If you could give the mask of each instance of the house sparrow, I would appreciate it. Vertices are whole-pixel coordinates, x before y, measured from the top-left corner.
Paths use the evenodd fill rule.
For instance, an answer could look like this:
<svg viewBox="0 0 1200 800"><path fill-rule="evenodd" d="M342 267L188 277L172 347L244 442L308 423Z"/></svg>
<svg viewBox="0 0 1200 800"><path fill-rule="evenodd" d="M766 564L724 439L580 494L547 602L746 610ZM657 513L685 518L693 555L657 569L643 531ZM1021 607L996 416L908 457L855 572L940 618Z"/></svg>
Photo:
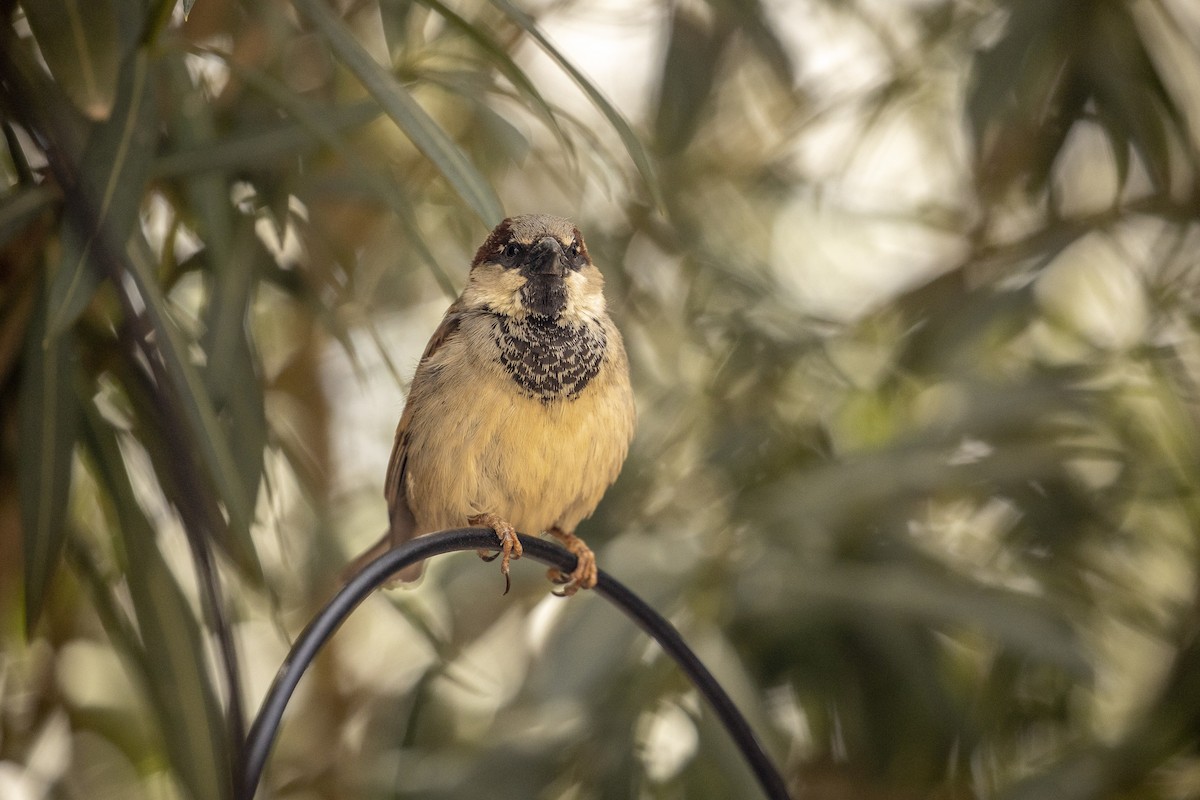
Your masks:
<svg viewBox="0 0 1200 800"><path fill-rule="evenodd" d="M385 486L391 525L381 540L349 566L351 575L384 552L416 536L465 524L492 528L500 539L500 553L479 552L488 561L500 556L507 594L509 561L522 555L516 531L551 534L579 558L576 569L567 576L552 568L549 573L565 597L596 585L597 571L593 551L572 532L579 522L590 515L621 469L634 430L635 409L622 337L606 312L601 273L591 260L581 234L571 221L545 214L507 218L493 230L474 257L465 289L447 311L420 359L396 434ZM398 572L392 580L412 580L420 575L422 563Z"/></svg>

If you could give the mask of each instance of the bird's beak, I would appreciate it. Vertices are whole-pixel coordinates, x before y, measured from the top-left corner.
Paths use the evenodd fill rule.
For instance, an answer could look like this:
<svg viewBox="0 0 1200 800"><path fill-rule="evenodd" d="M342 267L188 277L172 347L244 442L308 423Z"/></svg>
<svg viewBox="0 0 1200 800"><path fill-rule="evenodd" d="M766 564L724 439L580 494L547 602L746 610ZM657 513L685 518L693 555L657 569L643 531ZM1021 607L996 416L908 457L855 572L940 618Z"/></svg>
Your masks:
<svg viewBox="0 0 1200 800"><path fill-rule="evenodd" d="M551 275L562 277L566 271L566 260L560 243L554 236L545 236L536 242L529 251L527 271L531 274L544 275Z"/></svg>

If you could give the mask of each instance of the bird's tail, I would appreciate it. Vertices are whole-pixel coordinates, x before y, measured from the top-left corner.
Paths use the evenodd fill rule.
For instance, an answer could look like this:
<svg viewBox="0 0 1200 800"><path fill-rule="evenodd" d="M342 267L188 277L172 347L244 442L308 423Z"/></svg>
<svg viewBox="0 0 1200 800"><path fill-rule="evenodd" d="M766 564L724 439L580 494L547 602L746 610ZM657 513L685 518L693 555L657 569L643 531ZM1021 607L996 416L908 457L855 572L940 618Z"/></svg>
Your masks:
<svg viewBox="0 0 1200 800"><path fill-rule="evenodd" d="M344 585L363 570L366 566L390 550L406 541L412 537L406 536L397 540L393 530L388 530L379 540L349 563L339 574L339 584ZM423 574L424 560L406 567L392 574L384 585L389 588L393 588L398 585L412 583L419 580Z"/></svg>

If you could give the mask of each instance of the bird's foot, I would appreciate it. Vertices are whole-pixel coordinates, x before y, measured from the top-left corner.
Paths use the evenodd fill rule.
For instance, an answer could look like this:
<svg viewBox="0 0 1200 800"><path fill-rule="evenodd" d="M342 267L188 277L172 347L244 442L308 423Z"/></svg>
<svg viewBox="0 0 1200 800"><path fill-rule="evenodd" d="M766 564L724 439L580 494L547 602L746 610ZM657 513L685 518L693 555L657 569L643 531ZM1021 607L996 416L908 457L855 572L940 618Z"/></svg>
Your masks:
<svg viewBox="0 0 1200 800"><path fill-rule="evenodd" d="M553 536L578 558L576 568L570 573L565 573L555 568L550 569L547 574L551 581L562 586L561 590L553 592L560 597L570 597L581 589L591 589L596 585L598 574L594 553L582 540L573 534L554 526L548 532Z"/></svg>
<svg viewBox="0 0 1200 800"><path fill-rule="evenodd" d="M523 553L523 549L513 525L490 512L473 515L468 518L468 525L486 527L492 529L498 537L500 542L500 552L494 552L483 550L476 551L484 561L490 562L501 556L501 571L505 580L505 586L504 595L509 592L511 585L509 573L510 567L510 560L515 558L519 559Z"/></svg>

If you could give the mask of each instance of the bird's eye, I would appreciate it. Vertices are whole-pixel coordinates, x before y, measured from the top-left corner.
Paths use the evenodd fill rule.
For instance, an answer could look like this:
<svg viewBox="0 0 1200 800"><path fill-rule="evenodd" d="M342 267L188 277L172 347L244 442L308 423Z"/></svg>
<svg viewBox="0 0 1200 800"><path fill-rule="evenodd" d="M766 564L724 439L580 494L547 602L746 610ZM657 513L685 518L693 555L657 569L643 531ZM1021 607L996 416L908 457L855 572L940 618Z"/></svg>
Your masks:
<svg viewBox="0 0 1200 800"><path fill-rule="evenodd" d="M510 261L516 259L521 255L523 248L518 244L514 242L510 242L505 247L503 251L503 256Z"/></svg>
<svg viewBox="0 0 1200 800"><path fill-rule="evenodd" d="M576 258L579 253L579 245L577 241L573 241L569 248L567 249L566 254L572 259Z"/></svg>

